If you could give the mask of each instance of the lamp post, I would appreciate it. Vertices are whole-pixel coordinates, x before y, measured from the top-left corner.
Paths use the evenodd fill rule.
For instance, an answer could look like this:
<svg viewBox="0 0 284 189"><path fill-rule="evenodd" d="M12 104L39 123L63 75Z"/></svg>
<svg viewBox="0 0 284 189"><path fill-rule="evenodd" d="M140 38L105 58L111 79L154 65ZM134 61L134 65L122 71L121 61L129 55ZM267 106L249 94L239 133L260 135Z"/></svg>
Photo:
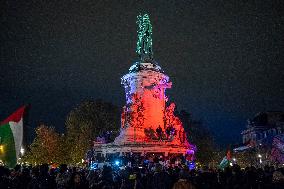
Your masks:
<svg viewBox="0 0 284 189"><path fill-rule="evenodd" d="M262 155L260 154L259 153L257 157L259 158L259 164L261 168L262 166Z"/></svg>
<svg viewBox="0 0 284 189"><path fill-rule="evenodd" d="M237 160L234 156L234 158L232 158L233 164L237 164Z"/></svg>
<svg viewBox="0 0 284 189"><path fill-rule="evenodd" d="M3 152L4 148L4 146L2 144L2 138L0 136L0 154Z"/></svg>
<svg viewBox="0 0 284 189"><path fill-rule="evenodd" d="M21 156L23 156L25 152L25 150L22 146L20 150Z"/></svg>
<svg viewBox="0 0 284 189"><path fill-rule="evenodd" d="M2 139L0 136L0 165L4 165L4 164L2 160L4 152L4 145L2 143Z"/></svg>

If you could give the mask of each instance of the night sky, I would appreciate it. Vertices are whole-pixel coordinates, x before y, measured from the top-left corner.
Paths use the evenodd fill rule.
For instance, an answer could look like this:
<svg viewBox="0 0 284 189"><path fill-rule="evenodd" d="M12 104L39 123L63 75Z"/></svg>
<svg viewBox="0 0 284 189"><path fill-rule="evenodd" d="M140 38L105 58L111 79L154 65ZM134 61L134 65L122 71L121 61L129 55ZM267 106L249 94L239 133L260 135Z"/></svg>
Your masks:
<svg viewBox="0 0 284 189"><path fill-rule="evenodd" d="M227 0L219 1L201 0L167 1L163 0L147 1L66 0L26 1L19 1L5 0L0 5L1 9L0 52L0 119L2 120L22 105L30 103L29 132L41 122L54 126L62 133L66 116L70 110L86 99L96 99L100 98L122 107L125 102L124 90L120 83L120 78L126 73L133 62L138 59L135 53L137 34L136 16L141 12L149 13L153 28L153 42L154 58L169 76L174 86L167 91L170 100L176 103L178 110L184 109L193 114L194 119L203 119L203 123L215 134L217 143L241 142L241 130L245 129L247 119L262 111L275 111L284 109L284 79L283 75L284 67L284 0L255 1L245 0Z"/></svg>

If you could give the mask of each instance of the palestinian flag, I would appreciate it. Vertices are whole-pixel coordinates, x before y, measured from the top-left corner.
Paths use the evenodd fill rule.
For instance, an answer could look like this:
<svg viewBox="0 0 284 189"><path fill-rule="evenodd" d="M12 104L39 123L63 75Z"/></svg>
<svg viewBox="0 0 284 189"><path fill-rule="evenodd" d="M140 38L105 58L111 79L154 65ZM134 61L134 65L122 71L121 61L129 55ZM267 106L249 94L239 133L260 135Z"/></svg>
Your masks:
<svg viewBox="0 0 284 189"><path fill-rule="evenodd" d="M26 107L27 106L23 106L16 111L3 121L0 124L0 158L4 163L6 165L9 167L14 167L16 164L20 154L21 146L22 148L23 136L23 118Z"/></svg>
<svg viewBox="0 0 284 189"><path fill-rule="evenodd" d="M231 161L231 152L232 151L228 150L226 156L224 157L219 165L219 168L224 169L224 168L229 166Z"/></svg>
<svg viewBox="0 0 284 189"><path fill-rule="evenodd" d="M223 170L224 169L230 165L230 161L228 160L226 156L222 159L222 160L220 164L219 163L219 168Z"/></svg>

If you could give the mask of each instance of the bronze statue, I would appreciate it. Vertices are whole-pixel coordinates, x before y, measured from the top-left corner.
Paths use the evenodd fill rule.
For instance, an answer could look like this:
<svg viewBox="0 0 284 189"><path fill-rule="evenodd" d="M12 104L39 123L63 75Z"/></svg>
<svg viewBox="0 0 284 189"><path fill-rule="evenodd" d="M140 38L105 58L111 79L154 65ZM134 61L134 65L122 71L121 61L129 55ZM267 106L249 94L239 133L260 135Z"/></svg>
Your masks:
<svg viewBox="0 0 284 189"><path fill-rule="evenodd" d="M136 51L139 57L142 62L152 61L153 60L152 41L152 27L148 14L144 14L143 17L141 14L137 16L138 31L137 32L138 34L137 47Z"/></svg>

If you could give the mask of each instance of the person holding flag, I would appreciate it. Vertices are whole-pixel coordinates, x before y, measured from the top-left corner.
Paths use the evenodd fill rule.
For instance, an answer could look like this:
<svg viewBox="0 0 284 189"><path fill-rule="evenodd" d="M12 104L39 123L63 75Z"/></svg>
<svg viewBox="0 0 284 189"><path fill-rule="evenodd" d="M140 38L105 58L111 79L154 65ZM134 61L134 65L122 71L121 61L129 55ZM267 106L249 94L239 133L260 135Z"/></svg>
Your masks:
<svg viewBox="0 0 284 189"><path fill-rule="evenodd" d="M23 106L17 110L7 118L4 121L0 122L0 160L6 165L11 168L15 166L17 162L17 160L20 156L21 149L23 144L23 118L27 108L27 106Z"/></svg>
<svg viewBox="0 0 284 189"><path fill-rule="evenodd" d="M227 152L226 156L224 157L219 165L219 168L222 169L223 169L229 166L231 161L231 153L230 148Z"/></svg>

